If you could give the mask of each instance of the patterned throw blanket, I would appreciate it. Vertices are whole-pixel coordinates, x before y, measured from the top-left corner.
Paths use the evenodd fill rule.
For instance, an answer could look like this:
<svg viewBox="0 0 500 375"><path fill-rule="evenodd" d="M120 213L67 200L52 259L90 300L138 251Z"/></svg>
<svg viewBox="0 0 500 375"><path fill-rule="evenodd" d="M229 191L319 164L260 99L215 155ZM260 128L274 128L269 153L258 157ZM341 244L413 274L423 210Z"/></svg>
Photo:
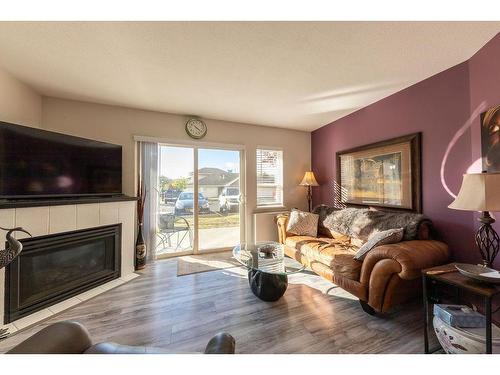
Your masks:
<svg viewBox="0 0 500 375"><path fill-rule="evenodd" d="M340 210L325 205L321 205L314 208L314 213L319 214L319 232L323 232L330 230L335 231L350 237L357 238L363 241L367 241L371 234L389 229L404 228L403 240L411 240L418 239L419 229L424 222L432 232L432 222L422 214L403 212L396 212L375 210L366 208L348 208Z"/></svg>

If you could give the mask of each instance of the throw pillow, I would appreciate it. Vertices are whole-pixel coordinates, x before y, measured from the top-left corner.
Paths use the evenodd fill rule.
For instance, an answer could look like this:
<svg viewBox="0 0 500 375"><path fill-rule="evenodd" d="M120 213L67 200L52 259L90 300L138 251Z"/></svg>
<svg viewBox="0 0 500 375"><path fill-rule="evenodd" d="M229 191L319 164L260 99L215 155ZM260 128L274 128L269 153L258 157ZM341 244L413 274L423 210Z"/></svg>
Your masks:
<svg viewBox="0 0 500 375"><path fill-rule="evenodd" d="M311 213L298 210L292 210L289 219L287 227L287 232L297 235L307 236L317 237L319 215Z"/></svg>
<svg viewBox="0 0 500 375"><path fill-rule="evenodd" d="M381 245L396 243L402 241L404 229L402 228L397 228L378 232L371 235L367 242L361 246L356 254L355 253L354 259L363 260L367 253L374 248Z"/></svg>

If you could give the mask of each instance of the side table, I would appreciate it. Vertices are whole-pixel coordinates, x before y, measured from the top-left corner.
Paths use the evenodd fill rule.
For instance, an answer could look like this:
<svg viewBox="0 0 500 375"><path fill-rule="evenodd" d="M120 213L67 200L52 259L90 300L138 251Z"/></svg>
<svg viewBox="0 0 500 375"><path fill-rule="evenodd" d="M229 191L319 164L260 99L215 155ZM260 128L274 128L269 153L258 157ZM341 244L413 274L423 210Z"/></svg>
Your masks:
<svg viewBox="0 0 500 375"><path fill-rule="evenodd" d="M441 347L429 349L429 326L432 326L432 312L431 305L437 303L442 303L442 296L441 291L443 286L448 286L453 288L455 292L454 297L454 303L461 304L463 290L479 296L484 300L484 312L486 320L486 354L492 354L492 301L494 297L500 293L500 286L485 283L481 283L465 276L458 272L455 267L456 262L428 269L422 270L423 288L424 318L424 348L425 354L435 353Z"/></svg>

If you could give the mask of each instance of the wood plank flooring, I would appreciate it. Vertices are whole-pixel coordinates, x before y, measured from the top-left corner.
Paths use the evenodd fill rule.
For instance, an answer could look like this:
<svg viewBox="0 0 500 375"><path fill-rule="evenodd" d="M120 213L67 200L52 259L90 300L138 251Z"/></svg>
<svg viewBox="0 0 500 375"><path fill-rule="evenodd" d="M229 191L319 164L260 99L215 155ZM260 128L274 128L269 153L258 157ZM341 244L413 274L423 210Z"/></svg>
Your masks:
<svg viewBox="0 0 500 375"><path fill-rule="evenodd" d="M384 318L370 316L363 312L356 298L313 273L306 271L289 277L289 288L282 299L274 303L262 302L250 292L245 269L236 268L176 277L177 260L171 259L156 262L140 273L141 277L98 296L36 325L23 330L0 342L0 352L4 352L47 325L62 320L76 320L87 327L95 342L110 341L132 345L147 345L167 348L174 353L185 352L201 352L211 336L220 331L227 331L236 338L236 353L423 353L423 314L420 301L403 306Z"/></svg>

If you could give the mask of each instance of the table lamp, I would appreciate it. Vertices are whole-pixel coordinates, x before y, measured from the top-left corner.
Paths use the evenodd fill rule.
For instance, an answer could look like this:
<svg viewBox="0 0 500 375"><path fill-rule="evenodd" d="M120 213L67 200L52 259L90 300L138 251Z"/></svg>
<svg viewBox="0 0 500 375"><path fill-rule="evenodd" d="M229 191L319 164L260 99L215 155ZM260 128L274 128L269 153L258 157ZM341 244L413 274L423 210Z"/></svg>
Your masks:
<svg viewBox="0 0 500 375"><path fill-rule="evenodd" d="M476 244L481 254L484 266L491 267L496 256L499 250L500 242L500 238L491 225L496 221L489 213L491 211L500 211L500 173L486 173L465 174L463 178L462 184L458 195L455 199L448 207L454 209L472 211L481 211L482 213L479 219L481 225L475 236Z"/></svg>
<svg viewBox="0 0 500 375"><path fill-rule="evenodd" d="M314 186L319 186L312 171L307 171L304 176L300 184L300 186L307 186L308 190L307 195L309 212L311 212L312 198L312 194L311 187Z"/></svg>

